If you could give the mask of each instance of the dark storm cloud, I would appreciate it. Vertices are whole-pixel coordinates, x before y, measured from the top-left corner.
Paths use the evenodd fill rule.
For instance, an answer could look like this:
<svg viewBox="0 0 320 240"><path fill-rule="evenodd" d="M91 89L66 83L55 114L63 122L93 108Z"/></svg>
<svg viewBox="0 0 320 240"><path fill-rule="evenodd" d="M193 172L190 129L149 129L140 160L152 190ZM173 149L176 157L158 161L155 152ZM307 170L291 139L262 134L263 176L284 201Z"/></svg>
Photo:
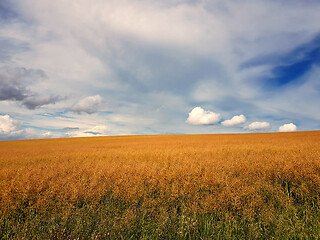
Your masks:
<svg viewBox="0 0 320 240"><path fill-rule="evenodd" d="M45 77L45 73L41 70L28 69L24 68L18 68L2 67L0 70L0 101L7 100L12 100L21 101L31 95L31 91L27 87L27 85L37 80L41 79Z"/></svg>
<svg viewBox="0 0 320 240"><path fill-rule="evenodd" d="M53 104L63 99L59 96L33 96L35 97L30 97L26 99L22 102L23 105L27 107L27 108L32 110L44 105Z"/></svg>
<svg viewBox="0 0 320 240"><path fill-rule="evenodd" d="M18 68L2 67L0 70L0 101L10 100L19 102L23 103L21 104L31 110L44 105L53 104L63 99L59 96L49 95L40 95L32 91L27 87L37 81L44 79L46 77L45 73L41 70L28 69L24 68Z"/></svg>
<svg viewBox="0 0 320 240"><path fill-rule="evenodd" d="M22 86L12 85L8 85L10 86L0 86L0 100L15 100L20 101L24 99L26 97L28 92L26 88ZM2 84L1 81L0 79L0 84Z"/></svg>

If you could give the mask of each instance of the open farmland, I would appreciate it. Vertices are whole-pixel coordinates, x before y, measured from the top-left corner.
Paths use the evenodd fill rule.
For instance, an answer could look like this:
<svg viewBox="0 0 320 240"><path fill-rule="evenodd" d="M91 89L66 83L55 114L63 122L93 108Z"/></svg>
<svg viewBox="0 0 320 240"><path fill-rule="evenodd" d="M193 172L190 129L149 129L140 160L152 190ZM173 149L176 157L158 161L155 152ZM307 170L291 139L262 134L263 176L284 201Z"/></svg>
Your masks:
<svg viewBox="0 0 320 240"><path fill-rule="evenodd" d="M173 239L262 239L277 238L314 239L320 237L320 131L308 132L253 134L197 135L103 137L13 141L0 142L0 239Z"/></svg>

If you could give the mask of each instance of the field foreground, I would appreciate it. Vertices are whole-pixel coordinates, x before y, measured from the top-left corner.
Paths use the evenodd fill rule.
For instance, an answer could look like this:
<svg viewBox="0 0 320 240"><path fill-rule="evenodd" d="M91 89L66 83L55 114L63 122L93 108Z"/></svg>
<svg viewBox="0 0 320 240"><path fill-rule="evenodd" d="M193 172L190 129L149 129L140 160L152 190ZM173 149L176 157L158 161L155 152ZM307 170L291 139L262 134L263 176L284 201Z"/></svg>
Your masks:
<svg viewBox="0 0 320 240"><path fill-rule="evenodd" d="M0 142L0 239L239 239L243 238L252 239L315 239L320 238L320 131L308 132L253 134L198 135L101 137L16 141Z"/></svg>

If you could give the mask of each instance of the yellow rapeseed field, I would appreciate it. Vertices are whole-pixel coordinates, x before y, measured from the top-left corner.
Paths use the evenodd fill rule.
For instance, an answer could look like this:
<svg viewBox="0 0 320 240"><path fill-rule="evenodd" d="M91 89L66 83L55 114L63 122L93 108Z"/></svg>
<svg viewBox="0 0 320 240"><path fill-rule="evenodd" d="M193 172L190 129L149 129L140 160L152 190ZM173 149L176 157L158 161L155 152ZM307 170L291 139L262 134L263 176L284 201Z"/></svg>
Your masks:
<svg viewBox="0 0 320 240"><path fill-rule="evenodd" d="M285 236L316 237L320 228L320 224L309 215L319 214L320 202L320 131L311 132L239 134L196 135L127 136L10 141L0 142L0 211L2 226L0 238L7 239L30 238L69 238L118 238L165 239L167 235L172 239L217 238L231 239L236 236L246 236L253 239L272 235L276 237ZM77 216L78 220L72 220L71 216ZM43 225L51 223L50 229ZM40 220L40 215L48 220ZM37 230L32 224L42 228Z"/></svg>

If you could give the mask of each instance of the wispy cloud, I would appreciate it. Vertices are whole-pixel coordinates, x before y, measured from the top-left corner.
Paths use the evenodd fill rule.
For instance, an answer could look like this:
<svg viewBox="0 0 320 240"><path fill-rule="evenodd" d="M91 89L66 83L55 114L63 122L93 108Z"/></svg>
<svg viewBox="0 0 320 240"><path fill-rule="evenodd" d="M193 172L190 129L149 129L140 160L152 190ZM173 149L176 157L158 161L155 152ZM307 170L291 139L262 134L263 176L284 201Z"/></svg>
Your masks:
<svg viewBox="0 0 320 240"><path fill-rule="evenodd" d="M205 128L185 124L186 116L194 106L201 106L205 109L212 109L224 116L246 115L247 121L268 121L273 127L267 130L276 131L284 121L297 123L299 130L319 129L320 112L319 114L320 91L318 78L319 70L320 3L315 0L305 2L301 0L284 2L260 0L252 2L244 1L168 1L151 1L125 0L121 1L81 0L72 2L41 0L0 1L0 109L0 113L16 119L23 119L29 126L44 129L54 129L63 137L65 133L64 127L75 126L84 131L99 125L108 125L108 134L141 133L189 133L249 131L236 125L222 126L218 124ZM206 115L193 123L215 122ZM59 111L64 117L55 116Z"/></svg>
<svg viewBox="0 0 320 240"><path fill-rule="evenodd" d="M104 125L97 125L99 126L95 126L88 129L82 129L75 130L77 129L71 129L73 130L68 132L67 131L66 136L73 137L82 137L99 136L106 136L108 133L108 127Z"/></svg>
<svg viewBox="0 0 320 240"><path fill-rule="evenodd" d="M48 138L53 137L51 133L47 131L38 131L31 128L21 128L19 121L15 120L8 115L0 115L0 140L10 140L25 139L44 138Z"/></svg>

